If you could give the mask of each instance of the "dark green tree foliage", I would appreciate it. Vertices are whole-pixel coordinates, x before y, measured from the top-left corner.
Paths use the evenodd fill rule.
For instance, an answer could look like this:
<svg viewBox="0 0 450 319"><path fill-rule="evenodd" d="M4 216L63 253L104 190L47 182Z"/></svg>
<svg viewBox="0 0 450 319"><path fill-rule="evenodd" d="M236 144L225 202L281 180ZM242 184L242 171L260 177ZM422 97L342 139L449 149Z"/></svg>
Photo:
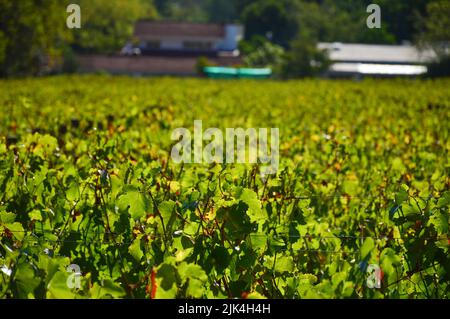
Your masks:
<svg viewBox="0 0 450 319"><path fill-rule="evenodd" d="M418 37L420 44L433 48L436 53L439 57L441 59L448 57L450 53L449 51L450 41L450 1L439 0L428 4L426 16L422 18L419 24L422 27L422 31Z"/></svg>
<svg viewBox="0 0 450 319"><path fill-rule="evenodd" d="M234 22L238 21L239 16L233 1L227 0L209 0L205 2L208 14L209 21L214 22Z"/></svg>
<svg viewBox="0 0 450 319"><path fill-rule="evenodd" d="M370 43L395 43L397 40L394 34L389 31L389 24L384 17L384 7L382 7L382 29L369 29L366 25L366 21L369 14L365 11L369 3L359 0L346 2L326 0L321 2L315 1L296 1L295 14L299 25L297 36L303 37L306 36L322 42L347 42Z"/></svg>
<svg viewBox="0 0 450 319"><path fill-rule="evenodd" d="M359 42L372 43L383 43L400 42L404 40L413 40L414 36L419 30L417 26L417 17L424 12L427 4L431 2L430 0L379 0L375 1L371 0L327 0L323 1L312 1L324 3L328 6L333 4L339 11L348 13L357 23L357 28L351 31L357 33ZM365 24L368 13L366 13L367 5L375 3L381 7L382 21L382 29L367 29Z"/></svg>
<svg viewBox="0 0 450 319"><path fill-rule="evenodd" d="M414 35L418 33L417 22L418 17L425 12L427 4L431 2L430 0L394 0L396 1L388 0L380 0L375 2L382 8L382 29L384 23L384 28L391 34L392 34L398 43L404 40L412 41L414 39ZM371 1L366 1L370 3Z"/></svg>
<svg viewBox="0 0 450 319"><path fill-rule="evenodd" d="M46 0L22 0L18 1L4 0L0 0L0 76L25 75L31 74L34 75L44 72L46 68L50 68L57 60L63 46L63 41L68 39L68 34L65 25L66 13L64 4L60 1Z"/></svg>
<svg viewBox="0 0 450 319"><path fill-rule="evenodd" d="M257 0L250 3L243 3L236 6L236 10L241 13L241 22L247 27L246 38L249 39L255 34L265 35L271 29L282 30L283 38L288 38L288 42L298 35L298 32L308 34L320 41L330 41L373 43L399 43L405 40L413 40L418 31L417 22L418 16L424 13L427 4L431 0L419 0L415 1L405 0L380 0L375 2L380 5L382 16L382 29L368 29L366 25L367 14L366 7L375 1L369 0L285 0L280 1L266 0ZM278 43L285 45L287 41Z"/></svg>
<svg viewBox="0 0 450 319"><path fill-rule="evenodd" d="M422 48L432 48L439 59L429 66L429 75L434 76L450 76L450 2L441 0L439 1L435 1L427 5L426 16L421 19L418 26L421 26L422 30L418 37L418 42Z"/></svg>
<svg viewBox="0 0 450 319"><path fill-rule="evenodd" d="M276 44L284 46L288 46L289 41L295 36L297 29L297 24L293 16L289 13L290 1L260 0L253 3L247 6L242 13L242 21L245 27L245 37L248 39L255 35L265 36Z"/></svg>
<svg viewBox="0 0 450 319"><path fill-rule="evenodd" d="M73 46L77 51L93 53L113 53L119 51L130 38L133 32L134 25L137 20L141 18L157 18L157 12L152 1L144 0L130 0L126 1L116 0L77 0L76 3L79 3L82 11L82 29L74 31L74 41Z"/></svg>
<svg viewBox="0 0 450 319"><path fill-rule="evenodd" d="M203 0L159 0L155 1L155 5L162 19L166 20L175 21L182 21L202 23L208 22L209 18L207 10L207 1Z"/></svg>
<svg viewBox="0 0 450 319"><path fill-rule="evenodd" d="M23 75L36 75L48 72L61 62L61 54L65 57L71 57L70 66L65 63L62 69L73 71L75 67L72 53L69 46L80 52L110 53L118 51L131 36L135 21L140 18L155 18L157 14L151 0L132 0L128 1L108 0L80 0L76 1L28 0L15 1L7 0L0 0L0 76ZM66 10L66 6L72 2L81 5L81 29L75 29L71 30L66 27L66 20L69 14Z"/></svg>
<svg viewBox="0 0 450 319"><path fill-rule="evenodd" d="M352 16L348 11L340 10L336 5L329 1L323 2L324 3L300 1L295 5L295 13L296 21L298 21L298 30L297 37L302 38L306 37L320 41L331 42L335 41L350 42L355 42L357 38L357 33L352 31L359 28L360 18L356 16Z"/></svg>
<svg viewBox="0 0 450 319"><path fill-rule="evenodd" d="M325 52L318 50L315 42L307 39L300 40L292 41L290 51L285 54L281 67L280 74L282 78L292 78L313 76L317 75L326 70L329 65L329 62Z"/></svg>
<svg viewBox="0 0 450 319"><path fill-rule="evenodd" d="M154 3L162 19L177 21L204 22L213 22L217 23L230 22L239 22L240 12L253 1L231 0L154 0Z"/></svg>
<svg viewBox="0 0 450 319"><path fill-rule="evenodd" d="M254 35L248 40L244 40L240 41L239 45L239 49L241 53L241 54L245 55L249 54L253 52L262 46L268 41L266 37L259 35Z"/></svg>
<svg viewBox="0 0 450 319"><path fill-rule="evenodd" d="M155 7L160 15L164 17L167 15L168 11L168 5L169 1L167 0L153 0Z"/></svg>

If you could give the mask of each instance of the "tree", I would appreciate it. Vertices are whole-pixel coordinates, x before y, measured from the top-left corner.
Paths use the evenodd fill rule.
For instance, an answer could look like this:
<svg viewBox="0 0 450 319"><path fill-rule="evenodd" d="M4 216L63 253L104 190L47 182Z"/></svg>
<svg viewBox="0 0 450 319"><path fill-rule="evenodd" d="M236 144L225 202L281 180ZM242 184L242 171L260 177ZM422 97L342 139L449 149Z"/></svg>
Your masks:
<svg viewBox="0 0 450 319"><path fill-rule="evenodd" d="M158 11L164 19L174 21L194 22L199 23L204 23L209 21L210 17L207 12L208 8L208 4L207 0L156 0L156 6L158 9Z"/></svg>
<svg viewBox="0 0 450 319"><path fill-rule="evenodd" d="M228 0L206 0L206 8L208 15L208 20L211 22L218 22L225 23L234 22L238 20L239 16L237 13L236 6L232 1Z"/></svg>
<svg viewBox="0 0 450 319"><path fill-rule="evenodd" d="M427 5L431 0L394 0L396 1L388 0L379 0L375 1L371 0L364 0L366 1L365 5L374 2L381 6L382 18L382 29L384 29L394 37L396 42L400 43L405 40L411 41L419 31L417 27L417 20L418 16L424 13Z"/></svg>
<svg viewBox="0 0 450 319"><path fill-rule="evenodd" d="M56 63L64 47L64 41L70 40L70 35L65 25L66 17L66 12L64 4L60 1L46 0L24 0L18 1L0 0L0 76L27 75L36 75L41 73Z"/></svg>
<svg viewBox="0 0 450 319"><path fill-rule="evenodd" d="M436 54L437 60L430 63L428 67L428 75L433 77L438 76L450 76L450 2L441 0L437 1L433 1L427 5L426 16L421 18L418 24L422 29L421 33L418 35L417 40L420 48L425 49L432 49Z"/></svg>
<svg viewBox="0 0 450 319"><path fill-rule="evenodd" d="M427 5L426 16L425 18L424 16L419 24L422 28L422 32L418 35L419 44L423 47L427 47L432 48L440 59L448 58L450 54L450 2L445 0L433 1Z"/></svg>
<svg viewBox="0 0 450 319"><path fill-rule="evenodd" d="M266 37L276 44L287 47L289 42L294 38L297 30L297 25L294 17L290 13L291 2L282 0L258 0L247 6L245 8L242 13L241 20L245 27L245 38L249 39L256 35L260 35Z"/></svg>
<svg viewBox="0 0 450 319"><path fill-rule="evenodd" d="M342 42L355 42L358 34L358 29L360 29L359 20L346 11L342 10L335 6L332 2L328 1L321 3L301 1L296 4L295 14L298 24L298 31L297 38L308 38L316 41L331 42L339 41Z"/></svg>
<svg viewBox="0 0 450 319"><path fill-rule="evenodd" d="M245 65L252 67L269 67L273 69L277 69L281 65L284 53L284 49L282 47L272 43L268 41L264 41L260 46L255 49L250 53L244 57L244 61Z"/></svg>
<svg viewBox="0 0 450 319"><path fill-rule="evenodd" d="M81 8L82 28L74 31L74 48L79 51L93 53L110 53L117 52L130 38L132 34L135 22L141 18L157 18L157 12L151 0L129 0L125 1L119 0L79 0L73 2L79 4Z"/></svg>
<svg viewBox="0 0 450 319"><path fill-rule="evenodd" d="M281 68L280 73L283 78L292 78L314 76L319 74L327 69L329 65L329 61L326 52L319 50L315 41L310 39L303 38L303 39L294 40L290 46L290 50L285 54Z"/></svg>

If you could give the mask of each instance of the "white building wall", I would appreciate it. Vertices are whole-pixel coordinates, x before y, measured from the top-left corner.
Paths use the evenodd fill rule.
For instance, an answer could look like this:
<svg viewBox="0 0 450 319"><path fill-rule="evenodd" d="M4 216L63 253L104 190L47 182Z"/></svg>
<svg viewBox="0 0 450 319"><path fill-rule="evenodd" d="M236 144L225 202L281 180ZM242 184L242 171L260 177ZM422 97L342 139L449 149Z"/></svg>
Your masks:
<svg viewBox="0 0 450 319"><path fill-rule="evenodd" d="M239 41L243 38L243 30L244 32L243 26L234 24L229 24L225 25L225 38L221 41L218 43L216 48L220 50L231 51L235 50L239 47L238 46Z"/></svg>

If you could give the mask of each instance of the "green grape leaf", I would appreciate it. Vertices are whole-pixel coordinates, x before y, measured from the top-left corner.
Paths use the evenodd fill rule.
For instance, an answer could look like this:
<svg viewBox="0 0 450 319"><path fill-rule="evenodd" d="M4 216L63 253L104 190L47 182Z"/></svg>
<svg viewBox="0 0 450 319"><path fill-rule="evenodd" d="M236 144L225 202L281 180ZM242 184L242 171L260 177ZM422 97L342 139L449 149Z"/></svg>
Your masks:
<svg viewBox="0 0 450 319"><path fill-rule="evenodd" d="M155 298L160 299L168 299L175 298L177 291L177 281L176 283L177 272L176 268L170 264L164 263L158 267L156 275L157 287L156 291Z"/></svg>
<svg viewBox="0 0 450 319"><path fill-rule="evenodd" d="M366 237L360 249L361 257L361 259L366 259L371 253L374 250L375 246L375 241L370 237L367 238Z"/></svg>
<svg viewBox="0 0 450 319"><path fill-rule="evenodd" d="M40 285L41 279L37 275L34 270L32 266L26 263L20 263L17 267L14 277L14 284L16 288L19 298L29 298L29 295L34 296L35 289Z"/></svg>
<svg viewBox="0 0 450 319"><path fill-rule="evenodd" d="M130 190L118 197L118 205L120 209L125 210L128 208L128 211L133 219L136 220L141 218L145 216L148 210L149 206L149 202L147 198L137 190Z"/></svg>
<svg viewBox="0 0 450 319"><path fill-rule="evenodd" d="M261 204L258 198L256 193L252 190L244 188L240 193L239 196L239 200L246 204L248 207L247 214L250 218L251 222L256 222L261 223L266 220L267 220L267 215L265 211L261 209Z"/></svg>
<svg viewBox="0 0 450 319"><path fill-rule="evenodd" d="M141 241L139 235L138 237L134 239L132 243L128 248L129 253L132 255L135 260L139 262L142 258L144 255L140 246Z"/></svg>

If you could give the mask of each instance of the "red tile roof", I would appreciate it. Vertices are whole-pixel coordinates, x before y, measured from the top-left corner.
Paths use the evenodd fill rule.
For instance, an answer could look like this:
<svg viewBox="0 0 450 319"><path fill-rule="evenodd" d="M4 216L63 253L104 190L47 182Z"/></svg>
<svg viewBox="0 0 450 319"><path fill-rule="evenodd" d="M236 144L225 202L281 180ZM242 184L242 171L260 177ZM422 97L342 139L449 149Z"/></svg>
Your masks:
<svg viewBox="0 0 450 319"><path fill-rule="evenodd" d="M136 23L134 32L134 36L138 38L147 37L207 37L222 38L225 34L223 24L203 24L197 23L175 22L171 22L151 21L141 20Z"/></svg>

